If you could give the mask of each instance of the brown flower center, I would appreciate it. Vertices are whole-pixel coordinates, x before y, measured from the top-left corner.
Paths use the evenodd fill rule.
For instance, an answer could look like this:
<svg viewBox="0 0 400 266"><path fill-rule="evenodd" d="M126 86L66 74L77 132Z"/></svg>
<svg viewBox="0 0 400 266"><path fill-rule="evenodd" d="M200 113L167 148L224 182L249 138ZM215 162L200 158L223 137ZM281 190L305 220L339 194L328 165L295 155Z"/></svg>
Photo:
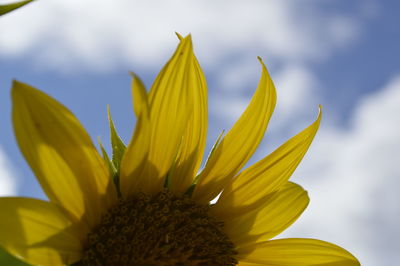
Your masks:
<svg viewBox="0 0 400 266"><path fill-rule="evenodd" d="M208 206L199 206L187 196L177 197L165 190L152 197L140 194L131 199L121 201L104 215L98 227L88 235L88 245L84 252L83 259L75 265L113 265L117 266L130 265L230 265L236 265L234 245L223 232L223 223L216 220L208 215Z"/></svg>

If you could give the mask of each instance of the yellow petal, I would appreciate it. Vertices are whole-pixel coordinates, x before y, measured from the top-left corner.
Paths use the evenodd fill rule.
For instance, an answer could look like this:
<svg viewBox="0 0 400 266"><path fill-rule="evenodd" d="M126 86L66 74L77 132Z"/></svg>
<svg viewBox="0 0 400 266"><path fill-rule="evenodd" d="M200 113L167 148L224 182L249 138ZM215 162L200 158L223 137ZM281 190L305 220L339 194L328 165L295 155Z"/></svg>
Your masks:
<svg viewBox="0 0 400 266"><path fill-rule="evenodd" d="M193 197L197 202L206 203L216 197L224 187L229 180L235 176L245 164L254 152L262 139L275 106L276 102L276 93L274 85L265 66L260 59L262 66L262 75L257 89L249 105L240 118L210 156L205 167L199 176L199 181L194 192Z"/></svg>
<svg viewBox="0 0 400 266"><path fill-rule="evenodd" d="M215 207L215 212L225 216L232 216L241 214L242 210L246 211L250 208L256 208L263 202L265 197L271 193L281 188L287 181L293 173L301 161L308 149L319 127L321 118L321 110L316 121L300 133L289 140L268 156L242 172L226 186Z"/></svg>
<svg viewBox="0 0 400 266"><path fill-rule="evenodd" d="M296 184L289 182L283 187L283 189L269 195L262 206L244 215L236 217L222 217L212 209L212 214L225 222L224 230L229 237L234 243L238 247L244 246L253 243L269 240L279 234L292 224L301 214L305 209L309 202L309 199L307 193L303 188Z"/></svg>
<svg viewBox="0 0 400 266"><path fill-rule="evenodd" d="M151 132L151 137L149 155L149 161L151 166L149 170L149 176L152 180L151 185L147 192L151 194L161 190L164 184L165 178L168 172L178 155L178 152L181 145L183 136L186 131L188 119L190 118L193 106L191 93L193 93L190 87L193 78L189 66L193 59L191 37L189 36L181 41L177 49L171 59L161 71L154 83L149 93Z"/></svg>
<svg viewBox="0 0 400 266"><path fill-rule="evenodd" d="M44 93L31 87L26 84L14 81L12 90L13 106L13 121L16 138L22 152L40 183L44 191L51 201L65 208L75 220L82 220L90 227L97 224L101 215L116 199L116 194L107 167L95 148L89 136L79 122L68 109Z"/></svg>
<svg viewBox="0 0 400 266"><path fill-rule="evenodd" d="M148 98L145 86L144 85L140 78L135 74L134 73L130 73L133 79L132 80L132 87L131 85L132 91L132 99L134 110L136 116L140 116L143 113L147 113L147 116L149 116L149 105Z"/></svg>
<svg viewBox="0 0 400 266"><path fill-rule="evenodd" d="M0 198L0 245L4 247L8 252L19 258L34 265L57 265L72 264L81 258L82 244L83 237L86 236L86 232L72 223L62 210L54 204L40 200L25 198Z"/></svg>
<svg viewBox="0 0 400 266"><path fill-rule="evenodd" d="M149 188L151 184L151 177L145 172L149 168L148 161L151 127L149 119L149 108L146 90L143 84L137 76L133 74L132 89L133 100L135 113L137 117L135 132L126 150L121 163L120 176L121 192L124 197L129 197L139 191L146 192Z"/></svg>
<svg viewBox="0 0 400 266"><path fill-rule="evenodd" d="M197 173L201 164L206 142L207 126L207 84L203 73L192 51L190 51L190 61L187 72L187 86L190 91L189 96L193 99L191 99L193 111L192 112L187 123L187 126L182 138L179 153L173 169L169 175L169 185L172 192L178 195L184 193L190 186L193 182L193 179Z"/></svg>
<svg viewBox="0 0 400 266"><path fill-rule="evenodd" d="M341 266L359 266L360 264L354 256L342 248L330 243L313 239L297 239L282 239L269 241L261 243L238 250L239 254L238 257L240 261L252 263L257 263L265 265L284 266L303 266L318 265Z"/></svg>

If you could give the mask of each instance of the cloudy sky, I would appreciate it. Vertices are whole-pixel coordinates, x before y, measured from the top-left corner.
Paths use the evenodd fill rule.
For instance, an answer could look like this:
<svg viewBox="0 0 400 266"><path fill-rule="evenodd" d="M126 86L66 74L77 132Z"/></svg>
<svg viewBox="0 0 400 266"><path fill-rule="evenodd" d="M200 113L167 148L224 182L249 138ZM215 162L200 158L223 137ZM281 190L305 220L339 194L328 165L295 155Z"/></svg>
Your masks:
<svg viewBox="0 0 400 266"><path fill-rule="evenodd" d="M98 0L40 0L15 12L0 18L0 195L20 195L45 198L32 173L20 154L14 139L10 116L11 104L9 94L12 79L17 79L39 88L56 98L71 109L81 121L94 139L100 136L105 143L108 137L106 105L110 104L115 123L123 138L128 141L135 124L130 101L130 78L127 71L133 71L142 77L148 86L174 50L178 42L174 32L192 34L196 53L206 75L209 87L209 127L208 150L222 130L230 128L246 106L258 82L261 69L256 57L261 56L269 69L278 91L278 104L265 138L251 162L256 162L315 119L319 104L323 104L324 114L320 130L309 152L292 179L308 189L311 199L310 206L294 226L284 233L285 237L313 237L333 242L346 248L359 258L362 265L373 266L391 265L400 260L398 252L400 235L400 210L398 189L400 185L398 165L400 161L400 62L399 54L400 36L398 12L400 5L397 1L359 0L303 0L258 1L214 0L193 1L189 0L106 1Z"/></svg>

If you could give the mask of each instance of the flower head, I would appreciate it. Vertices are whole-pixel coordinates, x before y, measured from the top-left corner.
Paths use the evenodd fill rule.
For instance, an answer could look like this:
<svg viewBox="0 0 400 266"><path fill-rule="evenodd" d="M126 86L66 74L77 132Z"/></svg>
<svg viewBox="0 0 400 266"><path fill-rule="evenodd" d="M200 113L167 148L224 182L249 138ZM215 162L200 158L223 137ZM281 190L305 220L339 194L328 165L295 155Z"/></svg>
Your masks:
<svg viewBox="0 0 400 266"><path fill-rule="evenodd" d="M305 154L319 127L321 112L312 124L260 161L246 169L241 170L259 145L274 109L276 100L275 87L261 58L261 78L250 104L230 131L218 139L203 169L199 171L204 152L207 128L207 87L202 71L194 55L190 36L180 37L180 44L172 57L161 71L148 93L138 77L133 75L132 89L134 108L137 119L135 131L127 147L119 140L111 119L111 131L114 153L111 161L105 152L102 159L85 130L70 111L51 97L25 84L15 81L12 90L15 135L22 152L50 201L27 198L0 198L0 244L11 253L29 263L36 265L236 265L359 265L358 261L344 249L329 243L312 239L287 239L271 240L293 223L307 206L309 199L305 189L288 180ZM216 204L209 203L219 195Z"/></svg>

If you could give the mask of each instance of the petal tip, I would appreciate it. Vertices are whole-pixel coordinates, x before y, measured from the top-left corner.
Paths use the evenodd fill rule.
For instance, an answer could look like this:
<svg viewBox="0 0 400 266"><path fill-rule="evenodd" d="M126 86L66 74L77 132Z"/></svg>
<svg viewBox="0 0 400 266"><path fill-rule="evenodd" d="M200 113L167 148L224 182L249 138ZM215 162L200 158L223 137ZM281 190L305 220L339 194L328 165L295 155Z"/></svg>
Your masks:
<svg viewBox="0 0 400 266"><path fill-rule="evenodd" d="M13 79L12 82L12 90L13 92L16 91L23 89L27 87L26 84L19 81L15 79Z"/></svg>
<svg viewBox="0 0 400 266"><path fill-rule="evenodd" d="M265 71L268 75L269 77L269 72L263 60L260 56L257 56L257 58L262 67L263 71Z"/></svg>
<svg viewBox="0 0 400 266"><path fill-rule="evenodd" d="M183 46L184 48L186 44L187 45L188 45L192 51L192 45L193 47L192 41L192 37L190 33L181 39L181 43Z"/></svg>
<svg viewBox="0 0 400 266"><path fill-rule="evenodd" d="M321 121L323 110L321 109L323 109L321 104L319 104L318 107L318 114L316 122L320 123L319 122Z"/></svg>
<svg viewBox="0 0 400 266"><path fill-rule="evenodd" d="M176 35L181 42L183 39L183 37L180 33L176 32L175 33Z"/></svg>
<svg viewBox="0 0 400 266"><path fill-rule="evenodd" d="M262 67L266 69L266 67L263 60L260 56L257 56L257 58L259 62L262 66Z"/></svg>
<svg viewBox="0 0 400 266"><path fill-rule="evenodd" d="M12 82L11 92L11 96L14 102L18 97L20 100L21 96L23 96L27 94L25 93L34 92L35 89L27 84L14 79Z"/></svg>
<svg viewBox="0 0 400 266"><path fill-rule="evenodd" d="M145 91L145 87L143 82L139 76L140 75L138 75L132 71L129 71L129 75L131 76L132 80L132 87L133 85L136 89L136 86L140 85L140 87L144 88Z"/></svg>
<svg viewBox="0 0 400 266"><path fill-rule="evenodd" d="M137 76L133 71L129 71L128 74L133 78L137 77Z"/></svg>

